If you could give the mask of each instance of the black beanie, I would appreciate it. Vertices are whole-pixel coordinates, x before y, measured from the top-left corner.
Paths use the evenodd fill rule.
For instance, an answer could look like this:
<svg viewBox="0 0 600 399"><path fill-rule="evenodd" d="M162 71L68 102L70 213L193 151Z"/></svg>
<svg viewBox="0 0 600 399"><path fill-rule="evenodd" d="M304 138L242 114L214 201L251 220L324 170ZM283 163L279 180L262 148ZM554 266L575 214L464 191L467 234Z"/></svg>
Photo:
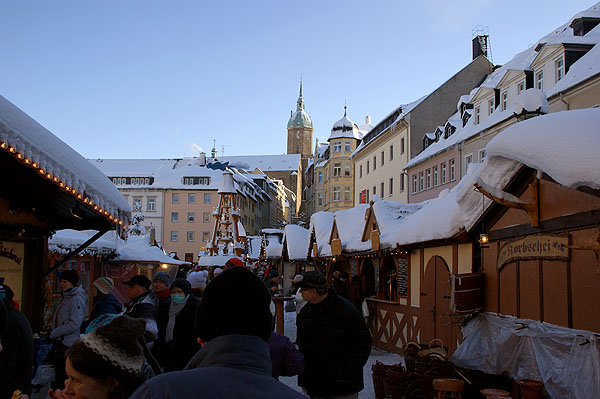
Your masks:
<svg viewBox="0 0 600 399"><path fill-rule="evenodd" d="M59 277L59 280L65 280L70 282L73 286L77 286L78 283L80 278L76 271L67 269L62 272Z"/></svg>
<svg viewBox="0 0 600 399"><path fill-rule="evenodd" d="M170 290L173 290L173 288L179 288L183 291L186 296L190 294L191 289L191 285L186 279L180 278L176 278L173 282L170 287Z"/></svg>
<svg viewBox="0 0 600 399"><path fill-rule="evenodd" d="M272 328L272 315L270 311L271 296L263 282L249 270L243 267L237 266L223 271L206 286L197 312L196 325L196 332L198 337L207 342L216 337L233 334L257 336L265 341L269 339Z"/></svg>

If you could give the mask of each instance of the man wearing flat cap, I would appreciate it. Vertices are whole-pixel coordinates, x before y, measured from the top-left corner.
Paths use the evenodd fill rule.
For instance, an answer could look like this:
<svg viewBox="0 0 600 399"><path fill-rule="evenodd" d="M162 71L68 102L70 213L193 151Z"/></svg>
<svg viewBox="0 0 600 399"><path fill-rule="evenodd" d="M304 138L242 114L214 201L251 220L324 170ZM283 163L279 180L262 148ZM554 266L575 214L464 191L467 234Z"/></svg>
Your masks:
<svg viewBox="0 0 600 399"><path fill-rule="evenodd" d="M371 348L371 337L361 314L356 307L346 299L338 295L327 283L325 276L317 271L309 271L304 273L301 280L294 285L299 287L303 298L307 303L297 316L297 341L300 352L305 356L305 368L303 373L299 375L298 383L312 399L323 398L334 399L358 399L358 393L364 388L363 375L363 368L370 354Z"/></svg>
<svg viewBox="0 0 600 399"><path fill-rule="evenodd" d="M151 285L151 281L146 276L140 275L136 275L127 281L123 282L128 288L128 296L130 301L125 304L125 315L145 320L146 326L144 336L148 344L156 338L158 329L157 330L156 316L157 308L153 298L149 295L150 293L149 289Z"/></svg>

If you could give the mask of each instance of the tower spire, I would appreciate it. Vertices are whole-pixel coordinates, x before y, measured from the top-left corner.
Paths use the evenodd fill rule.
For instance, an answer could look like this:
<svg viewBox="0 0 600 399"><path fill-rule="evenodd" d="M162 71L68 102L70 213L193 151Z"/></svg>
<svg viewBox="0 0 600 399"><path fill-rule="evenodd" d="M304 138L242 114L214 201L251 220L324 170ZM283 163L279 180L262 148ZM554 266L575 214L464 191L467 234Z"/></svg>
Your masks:
<svg viewBox="0 0 600 399"><path fill-rule="evenodd" d="M345 100L344 111L344 117L347 117L347 107L346 102Z"/></svg>
<svg viewBox="0 0 600 399"><path fill-rule="evenodd" d="M299 97L297 103L297 111L303 111L304 109L303 90L303 84L302 79L301 77L300 84Z"/></svg>

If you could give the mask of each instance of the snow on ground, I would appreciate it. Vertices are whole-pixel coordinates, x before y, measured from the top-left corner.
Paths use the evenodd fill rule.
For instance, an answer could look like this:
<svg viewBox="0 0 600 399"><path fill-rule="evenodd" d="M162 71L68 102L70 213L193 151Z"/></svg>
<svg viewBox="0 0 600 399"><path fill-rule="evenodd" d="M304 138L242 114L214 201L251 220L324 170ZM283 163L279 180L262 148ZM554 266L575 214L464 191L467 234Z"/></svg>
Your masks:
<svg viewBox="0 0 600 399"><path fill-rule="evenodd" d="M372 347L371 354L363 369L364 381L364 388L359 394L359 399L372 399L375 397L373 384L371 367L377 361L386 364L393 364L404 363L403 358L399 355L387 352L374 347ZM296 312L290 312L288 313L284 313L284 334L294 343L296 339ZM301 392L301 390L297 384L297 376L292 377L280 377L280 381L288 386Z"/></svg>

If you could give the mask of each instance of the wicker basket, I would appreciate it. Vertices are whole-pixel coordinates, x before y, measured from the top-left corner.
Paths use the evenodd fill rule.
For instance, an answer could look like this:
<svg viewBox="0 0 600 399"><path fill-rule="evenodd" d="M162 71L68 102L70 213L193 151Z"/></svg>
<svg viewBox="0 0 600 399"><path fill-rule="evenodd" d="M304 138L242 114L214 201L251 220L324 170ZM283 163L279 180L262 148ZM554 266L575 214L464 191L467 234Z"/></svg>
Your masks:
<svg viewBox="0 0 600 399"><path fill-rule="evenodd" d="M393 365L387 365L377 361L372 366L372 373L373 383L375 394L375 399L385 399L385 387L384 387L388 371L397 372L403 371L404 369L401 364Z"/></svg>

